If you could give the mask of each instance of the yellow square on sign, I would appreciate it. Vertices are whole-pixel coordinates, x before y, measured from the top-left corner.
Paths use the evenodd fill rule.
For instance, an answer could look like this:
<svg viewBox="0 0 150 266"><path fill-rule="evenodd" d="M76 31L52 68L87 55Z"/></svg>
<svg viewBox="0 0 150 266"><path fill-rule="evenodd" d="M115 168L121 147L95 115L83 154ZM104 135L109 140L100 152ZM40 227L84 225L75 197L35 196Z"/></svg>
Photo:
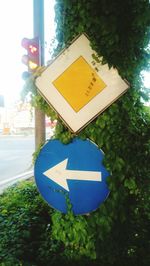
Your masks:
<svg viewBox="0 0 150 266"><path fill-rule="evenodd" d="M106 87L106 85L102 79L98 76L96 72L87 62L81 55L77 60L70 65L57 79L52 82L52 83L65 99L74 110L76 113L80 110L91 100L98 94Z"/></svg>

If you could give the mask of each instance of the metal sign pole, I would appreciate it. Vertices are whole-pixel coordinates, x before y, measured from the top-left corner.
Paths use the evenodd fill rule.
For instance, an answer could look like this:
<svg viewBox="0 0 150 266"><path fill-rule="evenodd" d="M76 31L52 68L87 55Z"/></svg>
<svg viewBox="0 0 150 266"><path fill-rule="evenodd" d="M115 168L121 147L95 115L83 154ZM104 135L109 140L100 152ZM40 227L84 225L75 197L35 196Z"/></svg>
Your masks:
<svg viewBox="0 0 150 266"><path fill-rule="evenodd" d="M44 63L44 0L33 0L33 27L34 37L39 37L39 39L41 46L41 65L45 64ZM35 108L35 148L36 150L39 146L41 144L45 142L45 116L44 112L37 108Z"/></svg>

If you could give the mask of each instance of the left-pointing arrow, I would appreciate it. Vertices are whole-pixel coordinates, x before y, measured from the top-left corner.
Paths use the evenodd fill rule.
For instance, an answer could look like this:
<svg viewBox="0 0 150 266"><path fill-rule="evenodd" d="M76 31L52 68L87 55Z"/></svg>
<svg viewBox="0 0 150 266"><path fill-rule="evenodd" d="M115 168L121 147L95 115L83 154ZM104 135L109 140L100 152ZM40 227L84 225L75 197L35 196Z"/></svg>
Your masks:
<svg viewBox="0 0 150 266"><path fill-rule="evenodd" d="M95 171L86 171L70 170L66 169L68 160L68 158L44 172L43 174L62 187L66 190L69 191L69 188L67 183L67 179L72 180L76 180L93 181L99 181L99 183L102 179L101 174L101 172Z"/></svg>

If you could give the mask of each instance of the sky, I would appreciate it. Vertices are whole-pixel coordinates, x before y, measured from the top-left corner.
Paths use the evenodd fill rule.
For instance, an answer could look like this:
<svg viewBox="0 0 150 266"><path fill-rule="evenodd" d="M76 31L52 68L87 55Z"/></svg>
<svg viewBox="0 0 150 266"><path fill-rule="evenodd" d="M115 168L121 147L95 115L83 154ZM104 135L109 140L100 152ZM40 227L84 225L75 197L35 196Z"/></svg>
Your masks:
<svg viewBox="0 0 150 266"><path fill-rule="evenodd" d="M21 45L21 40L25 37L29 38L33 38L33 0L2 0L0 8L0 31L1 35L0 48L0 60L1 58L0 67L0 94L4 95L5 99L5 104L7 105L11 104L20 98L20 93L22 89L24 82L22 79L22 72L27 71L27 67L22 63L21 59L25 51ZM48 60L48 47L50 40L50 36L54 35L54 12L53 8L54 4L54 0L44 0L45 8L45 40L47 44L46 56Z"/></svg>
<svg viewBox="0 0 150 266"><path fill-rule="evenodd" d="M146 87L150 89L150 72L143 71L145 72L143 72L144 74L145 82L144 83Z"/></svg>
<svg viewBox="0 0 150 266"><path fill-rule="evenodd" d="M21 41L24 37L31 38L33 37L33 0L2 0L0 8L0 31L1 35L0 48L0 60L1 58L0 67L0 94L4 95L5 101L6 106L11 104L20 98L20 93L22 89L24 82L21 77L23 72L27 70L27 68L21 61L22 56L25 51L21 46ZM54 4L55 0L44 0L45 8L45 36L46 60L50 59L49 56L48 49L51 42L51 38L53 39L54 34L55 30L54 23ZM145 83L146 87L150 87L150 72L145 75Z"/></svg>

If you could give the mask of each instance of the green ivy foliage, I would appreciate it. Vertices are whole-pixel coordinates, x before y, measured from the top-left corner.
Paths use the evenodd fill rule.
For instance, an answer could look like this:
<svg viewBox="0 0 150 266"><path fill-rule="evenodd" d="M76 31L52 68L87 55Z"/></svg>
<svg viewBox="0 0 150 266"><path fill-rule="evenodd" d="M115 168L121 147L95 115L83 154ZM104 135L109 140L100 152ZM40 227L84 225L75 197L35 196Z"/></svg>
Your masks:
<svg viewBox="0 0 150 266"><path fill-rule="evenodd" d="M106 63L111 67L116 67L120 75L130 83L130 88L127 93L114 103L102 114L84 129L79 135L82 139L89 138L97 144L105 153L105 158L104 163L110 173L108 180L108 184L111 192L105 203L95 212L88 217L84 217L84 221L88 221L87 236L91 237L95 247L96 257L100 263L108 265L125 265L129 264L138 265L149 265L148 247L150 243L148 237L149 206L150 202L149 192L150 178L150 118L142 103L142 97L146 100L148 99L147 90L144 94L144 87L140 73L144 69L149 69L150 65L150 55L149 50L145 48L148 46L150 33L150 6L149 1L137 0L124 1L118 0L112 1L106 0L78 1L57 0L55 5L57 29L56 34L58 42L57 50L60 50L71 42L74 37L83 32L89 36L92 47L102 59L102 64ZM59 123L56 132L56 137L66 143L74 137L63 125ZM80 217L74 217L74 224L78 218ZM89 256L93 254L89 248ZM83 223L83 216L80 223ZM80 247L78 251L80 255Z"/></svg>
<svg viewBox="0 0 150 266"><path fill-rule="evenodd" d="M100 206L98 210L88 216L74 216L70 210L66 216L57 212L52 214L52 236L64 246L64 253L70 262L74 259L78 261L87 258L93 260L93 265L116 265L121 266L130 265L149 266L150 262L149 248L150 244L149 236L150 208L150 138L150 118L149 114L143 105L142 99L148 100L148 91L143 85L142 80L141 71L150 68L150 52L148 47L150 34L150 5L148 0L128 0L124 1L118 0L56 0L55 10L56 14L55 20L57 25L56 34L58 44L55 54L68 46L74 37L83 32L89 36L92 47L102 59L102 64L108 63L109 68L116 67L121 77L127 80L130 84L129 90L83 130L82 130L78 136L83 139L89 138L93 141L104 151L105 155L104 163L110 174L108 181L108 185L110 189L110 194L107 200ZM55 137L66 144L70 142L74 136L58 118L58 123L56 128ZM44 100L35 93L32 101L53 116L53 113ZM34 92L34 80L31 87Z"/></svg>

